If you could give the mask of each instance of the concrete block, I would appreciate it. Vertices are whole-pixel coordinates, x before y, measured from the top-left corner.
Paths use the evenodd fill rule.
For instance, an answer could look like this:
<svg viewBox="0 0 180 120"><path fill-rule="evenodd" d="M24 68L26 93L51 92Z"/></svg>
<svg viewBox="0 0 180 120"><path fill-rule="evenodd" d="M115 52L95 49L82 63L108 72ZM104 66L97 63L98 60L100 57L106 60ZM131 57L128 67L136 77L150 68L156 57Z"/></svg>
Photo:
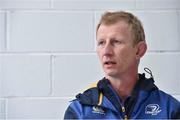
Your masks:
<svg viewBox="0 0 180 120"><path fill-rule="evenodd" d="M50 73L50 58L49 56L41 55L43 56L33 55L14 55L16 54L12 55L8 54L10 55L1 55L0 58L1 71L0 72L0 79L2 82L2 96L40 96L49 95L50 93L51 88Z"/></svg>
<svg viewBox="0 0 180 120"><path fill-rule="evenodd" d="M180 7L180 1L178 0L137 0L136 3L136 8L139 9L154 9L152 10L157 9L179 9Z"/></svg>
<svg viewBox="0 0 180 120"><path fill-rule="evenodd" d="M47 8L46 9L50 8L50 1L52 0L0 0L0 9L36 9L34 8L39 9L43 9Z"/></svg>
<svg viewBox="0 0 180 120"><path fill-rule="evenodd" d="M179 27L178 13L174 11L145 11L139 12L135 11L134 14L137 15L142 22L143 23L146 35L146 39L148 44L148 50L152 51L161 50L163 51L180 50L180 44L179 29L178 31Z"/></svg>
<svg viewBox="0 0 180 120"><path fill-rule="evenodd" d="M25 99L18 98L20 99L13 98L8 100L7 111L7 119L37 119L35 120L44 119L52 120L57 119L55 120L63 119L64 113L69 103L69 99L44 98L30 98L32 99L24 98Z"/></svg>
<svg viewBox="0 0 180 120"><path fill-rule="evenodd" d="M69 97L73 97L77 94L87 89L89 85L99 80L103 77L103 73L97 57L96 55L64 55L60 56L56 56L54 59L53 64L53 94L54 96Z"/></svg>
<svg viewBox="0 0 180 120"><path fill-rule="evenodd" d="M94 39L93 22L93 14L90 12L55 12L57 11L51 12L53 11L45 12L41 11L37 11L35 12L14 12L9 15L10 26L9 29L8 50L11 51L46 51L44 52L51 51L64 51L62 52L69 51L93 51L94 49L94 42L93 37Z"/></svg>
<svg viewBox="0 0 180 120"><path fill-rule="evenodd" d="M84 0L86 1L80 0L54 0L52 5L54 9L55 8L61 9L65 10L63 9L78 10L101 10L116 9L116 10L119 9L128 9L126 8L134 9L136 7L135 2L135 0L110 0L112 1L106 0Z"/></svg>

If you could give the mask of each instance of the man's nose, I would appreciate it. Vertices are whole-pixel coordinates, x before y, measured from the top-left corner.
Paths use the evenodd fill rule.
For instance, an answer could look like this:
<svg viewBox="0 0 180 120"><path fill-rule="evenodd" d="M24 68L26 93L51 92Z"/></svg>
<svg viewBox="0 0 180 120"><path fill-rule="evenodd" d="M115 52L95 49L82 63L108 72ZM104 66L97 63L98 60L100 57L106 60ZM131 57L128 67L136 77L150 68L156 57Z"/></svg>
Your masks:
<svg viewBox="0 0 180 120"><path fill-rule="evenodd" d="M113 46L111 44L107 43L104 47L104 55L107 56L112 56L113 52Z"/></svg>

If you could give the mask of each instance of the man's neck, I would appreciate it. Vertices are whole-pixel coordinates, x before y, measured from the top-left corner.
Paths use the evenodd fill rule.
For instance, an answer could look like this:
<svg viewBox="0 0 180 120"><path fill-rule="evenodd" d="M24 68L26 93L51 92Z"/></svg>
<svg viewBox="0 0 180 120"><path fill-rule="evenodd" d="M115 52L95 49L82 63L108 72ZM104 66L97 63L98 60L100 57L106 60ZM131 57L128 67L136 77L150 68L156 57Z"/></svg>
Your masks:
<svg viewBox="0 0 180 120"><path fill-rule="evenodd" d="M123 101L129 96L130 96L135 85L139 78L138 74L134 74L136 75L129 75L125 77L121 77L117 78L117 77L106 76L107 78L110 82L112 86Z"/></svg>

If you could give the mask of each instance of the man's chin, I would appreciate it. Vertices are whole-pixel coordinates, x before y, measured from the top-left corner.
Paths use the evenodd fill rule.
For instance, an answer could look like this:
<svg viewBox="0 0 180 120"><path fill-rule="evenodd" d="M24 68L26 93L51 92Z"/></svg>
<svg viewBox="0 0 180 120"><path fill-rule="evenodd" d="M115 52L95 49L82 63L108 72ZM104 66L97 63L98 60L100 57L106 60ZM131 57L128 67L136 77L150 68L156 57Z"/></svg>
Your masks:
<svg viewBox="0 0 180 120"><path fill-rule="evenodd" d="M118 74L114 71L105 71L106 76L116 76Z"/></svg>

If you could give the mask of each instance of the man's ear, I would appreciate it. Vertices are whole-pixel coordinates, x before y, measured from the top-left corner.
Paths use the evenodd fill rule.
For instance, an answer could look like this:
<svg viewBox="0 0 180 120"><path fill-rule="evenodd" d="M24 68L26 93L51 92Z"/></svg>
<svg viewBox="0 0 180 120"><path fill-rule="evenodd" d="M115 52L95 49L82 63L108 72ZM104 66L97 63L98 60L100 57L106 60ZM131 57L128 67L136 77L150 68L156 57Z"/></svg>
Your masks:
<svg viewBox="0 0 180 120"><path fill-rule="evenodd" d="M142 41L140 42L136 45L137 49L136 54L136 58L139 59L146 53L147 47L147 43L146 45L145 41Z"/></svg>

